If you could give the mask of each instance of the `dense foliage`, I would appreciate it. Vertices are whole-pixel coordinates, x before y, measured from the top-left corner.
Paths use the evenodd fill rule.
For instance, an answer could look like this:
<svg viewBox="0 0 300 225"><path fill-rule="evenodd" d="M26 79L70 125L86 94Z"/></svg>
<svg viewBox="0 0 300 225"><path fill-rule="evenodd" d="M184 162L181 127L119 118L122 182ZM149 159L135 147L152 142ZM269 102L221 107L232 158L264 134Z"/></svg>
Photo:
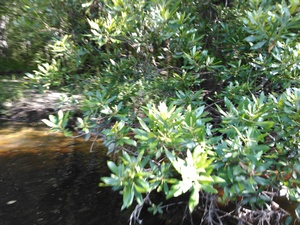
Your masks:
<svg viewBox="0 0 300 225"><path fill-rule="evenodd" d="M112 176L102 178L101 186L111 186L123 195L123 209L136 205L132 210L130 223L140 222L141 209L146 208L154 214L159 213L166 215L167 209L183 204L187 206L183 219L191 222L196 214L201 215L200 224L222 224L226 218L246 224L279 224L282 216L274 216L274 198L283 192L290 201L300 202L300 143L300 91L299 87L300 55L300 2L296 0L283 1L261 0L238 1L116 0L93 1L80 5L78 0L64 2L61 8L55 5L45 6L58 26L59 31L47 46L47 57L39 58L38 70L27 74L29 84L41 90L60 87L71 93L78 92L85 96L81 106L83 117L77 119L76 129L88 138L101 136L112 158L107 162ZM45 123L53 129L71 134L67 128L69 113L60 111L57 116L52 115ZM226 212L218 206L236 204L233 212ZM48 21L47 14L35 13ZM295 213L300 219L300 206ZM288 217L285 223L289 224L292 218Z"/></svg>
<svg viewBox="0 0 300 225"><path fill-rule="evenodd" d="M84 15L84 11L81 7L81 2L76 0L60 1L20 0L15 0L13 1L1 1L0 10L0 42L4 37L5 46L0 44L0 58L0 71L25 71L35 67L37 62L48 60L52 57L48 45L53 43L65 35L69 34L73 34L74 38L78 34L83 34L88 29ZM6 46L6 50L2 48Z"/></svg>

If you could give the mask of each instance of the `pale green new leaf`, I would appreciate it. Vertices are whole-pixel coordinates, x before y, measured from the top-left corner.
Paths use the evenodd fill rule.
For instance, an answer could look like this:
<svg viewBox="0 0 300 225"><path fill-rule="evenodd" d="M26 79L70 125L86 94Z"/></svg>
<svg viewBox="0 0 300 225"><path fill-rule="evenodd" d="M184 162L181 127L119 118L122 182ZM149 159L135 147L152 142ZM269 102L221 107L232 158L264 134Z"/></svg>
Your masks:
<svg viewBox="0 0 300 225"><path fill-rule="evenodd" d="M46 124L48 126L54 128L58 127L56 124L46 119L42 119L42 122Z"/></svg>
<svg viewBox="0 0 300 225"><path fill-rule="evenodd" d="M59 121L63 120L64 114L62 110L59 110L58 113L58 119Z"/></svg>
<svg viewBox="0 0 300 225"><path fill-rule="evenodd" d="M49 115L49 119L52 123L57 124L58 120L57 117L56 117L53 115Z"/></svg>
<svg viewBox="0 0 300 225"><path fill-rule="evenodd" d="M97 30L99 29L99 25L95 22L91 20L87 19L88 22L92 29Z"/></svg>
<svg viewBox="0 0 300 225"><path fill-rule="evenodd" d="M212 176L214 183L219 184L219 183L223 183L226 181L224 179L218 176Z"/></svg>
<svg viewBox="0 0 300 225"><path fill-rule="evenodd" d="M137 117L137 119L138 119L140 124L145 131L150 132L150 130L143 120L141 118Z"/></svg>

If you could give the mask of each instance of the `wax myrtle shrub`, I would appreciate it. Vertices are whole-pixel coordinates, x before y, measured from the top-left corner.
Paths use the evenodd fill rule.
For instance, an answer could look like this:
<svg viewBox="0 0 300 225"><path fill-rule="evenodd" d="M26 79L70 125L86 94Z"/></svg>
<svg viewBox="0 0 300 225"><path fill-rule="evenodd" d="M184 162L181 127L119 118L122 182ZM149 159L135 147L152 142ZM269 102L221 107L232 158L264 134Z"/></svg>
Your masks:
<svg viewBox="0 0 300 225"><path fill-rule="evenodd" d="M192 15L193 6L190 13L182 1L149 1L145 2L105 1L101 4L98 17L86 19L91 28L83 38L82 42L86 41L86 45L78 46L72 36L66 36L62 39L49 46L53 55L53 61L40 66L39 70L30 75L31 81L45 88L60 85L72 86L71 91L82 88L87 98L83 107L85 114L94 118L100 118L104 114L96 115L100 111L94 110L92 106L101 105L101 101L96 104L99 94L96 90L101 86L105 86L110 92L109 96L116 96L116 101L124 106L134 108L131 112L132 118L138 114L142 105L149 101L158 102L162 95L166 96L173 96L175 91L190 87L195 87L201 84L203 74L215 74L214 65L218 64L215 59L208 51L203 49L204 34L201 34L201 30L195 28L200 19ZM77 74L82 67L87 69L82 74ZM55 70L44 70L46 66ZM88 113L90 109L98 112ZM58 74L55 69L59 68ZM192 94L197 91L191 91Z"/></svg>
<svg viewBox="0 0 300 225"><path fill-rule="evenodd" d="M46 90L50 88L65 87L70 90L77 88L82 90L84 85L84 79L89 79L89 75L84 72L80 74L80 72L84 66L84 63L87 58L88 49L86 48L89 46L81 47L76 45L76 44L70 35L66 35L61 39L56 39L53 43L48 45L49 52L51 52L52 58L50 62L40 62L37 67L38 68L32 72L34 73L26 73L26 77L29 81L29 85L34 87L38 87L41 91ZM82 83L82 86L79 84Z"/></svg>
<svg viewBox="0 0 300 225"><path fill-rule="evenodd" d="M30 80L45 88L59 85L68 86L70 90L93 88L99 83L112 84L118 86L138 80L142 78L153 81L163 83L163 87L170 90L188 88L196 89L203 88L203 79L211 79L221 85L228 82L248 83L249 90L254 91L286 88L298 84L297 74L299 69L299 58L297 40L299 19L298 1L283 2L275 1L256 1L252 0L246 3L238 1L231 8L227 8L213 1L196 2L192 1L174 1L144 1L135 2L119 1L95 1L82 5L83 9L78 9L75 15L85 14L87 18L85 22L80 21L81 28L76 27L76 32L65 35L56 36L54 41L48 47L50 56L44 66L49 65L59 68L60 73L45 72L40 66L35 74L29 76ZM78 85L74 87L74 83L85 85Z"/></svg>
<svg viewBox="0 0 300 225"><path fill-rule="evenodd" d="M217 154L221 154L220 161L217 166L226 170L221 173L229 175L231 181L235 180L236 184L232 185L230 193L242 193L251 195L250 199L244 197L243 201L252 203L259 204L259 191L254 188L265 187L260 191L265 191L264 188L269 185L274 189L276 185L282 185L284 182L280 184L278 178L278 174L273 170L280 171L279 177L284 180L284 175L294 170L287 165L291 162L291 165L296 165L292 158L299 153L297 145L289 145L285 143L286 147L286 151L278 150L282 148L280 143L284 138L277 135L283 127L289 127L289 123L293 123L294 131L298 134L299 126L292 122L294 116L289 114L288 119L286 112L280 110L277 104L278 99L275 99L273 95L268 98L262 93L259 98L253 97L252 101L248 98L243 98L236 108L227 98L225 101L227 112L220 109L220 111L224 117L222 121L220 131L226 135L226 139L223 139L216 149ZM298 89L293 93L289 90L279 98L281 102L286 96L287 92L292 99L297 95ZM282 125L282 118L285 118L286 123ZM296 142L299 143L299 137L295 137ZM255 194L252 200L251 193ZM288 163L286 158L291 158ZM267 171L273 171L269 175ZM227 192L228 185L224 190ZM228 162L227 157L232 161ZM299 161L298 156L295 161ZM267 197L263 194L262 198ZM288 133L286 137L290 137ZM273 182L277 182L275 186ZM245 183L245 185L240 184Z"/></svg>
<svg viewBox="0 0 300 225"><path fill-rule="evenodd" d="M29 79L46 87L60 85L64 86L71 85L79 81L86 84L83 88L96 86L95 81L109 85L113 83L115 86L137 81L142 78L148 80L163 83L166 89L181 89L185 87L196 86L200 84L203 78L201 76L209 70L213 70L213 66L218 63L212 53L204 49L205 39L205 31L208 27L203 25L200 14L213 10L214 4L209 1L205 3L193 4L172 0L174 1L140 1L136 2L118 1L106 1L99 3L98 16L87 14L87 23L91 27L84 33L69 34L59 37L49 46L52 60L45 62L53 66L57 64L61 73L56 75L54 80L52 72L44 71L41 67L33 74L29 75ZM91 4L83 4L84 8L89 11ZM200 5L206 8L199 11ZM41 75L45 78L40 80Z"/></svg>
<svg viewBox="0 0 300 225"><path fill-rule="evenodd" d="M299 11L299 1L284 1L275 4L271 1L252 1L250 10L245 11L246 15L243 19L245 31L250 35L244 39L250 44L253 53L251 65L257 71L256 76L258 76L260 86L265 86L270 89L280 89L299 85L299 43L298 43L300 22Z"/></svg>
<svg viewBox="0 0 300 225"><path fill-rule="evenodd" d="M82 2L77 0L60 1L32 0L17 0L13 2L4 1L1 5L0 12L1 18L7 21L3 24L5 41L7 44L7 53L4 58L9 61L15 61L23 67L19 68L14 68L15 64L6 65L7 69L11 71L18 69L22 71L29 71L36 67L41 61L51 63L51 53L49 50L48 45L53 43L52 39L61 39L64 35L71 34L75 39L76 35L80 39L81 35L88 25L85 18L85 14L81 6Z"/></svg>
<svg viewBox="0 0 300 225"><path fill-rule="evenodd" d="M111 177L102 178L103 183L120 190L123 197L123 208L130 206L135 199L139 206L150 206L149 210L157 212L167 207L161 202L157 205L151 201L151 193L155 191L163 192L167 198L179 196L190 192L187 204L190 211L197 210L196 206L205 207L198 201L208 194L214 194L214 201L224 204L238 200L239 205L236 209L241 221L245 219L241 210L249 207L258 213L261 209L271 207L274 198L283 188L289 191L285 194L292 200L299 201L299 190L297 186L299 182L299 105L299 89L289 89L280 96L266 96L262 93L259 97L244 97L236 107L229 99L225 98L225 109L219 108L222 117L222 121L217 129L211 129L210 119L205 112L204 107L194 108L190 106L176 108L171 102L169 108L164 102L157 105L148 105L145 119L139 118L140 128L126 127L126 122L117 122L112 129L103 132L107 135L104 143L109 145L114 141L114 147L109 150L118 154L120 158L119 164L109 160L108 165L112 173ZM216 218L222 217L220 211L209 208L210 213L214 213ZM251 221L254 223L266 221L271 218L265 217L262 213L260 219ZM220 223L211 221L210 224L216 224ZM134 209L133 218L137 215ZM213 135L216 131L219 135ZM279 224L279 219L275 222Z"/></svg>
<svg viewBox="0 0 300 225"><path fill-rule="evenodd" d="M123 204L122 208L129 207L135 199L140 206L150 203L152 210L163 205L151 202L150 195L153 191L163 192L166 198L177 197L189 192L188 206L191 212L198 205L199 201L199 192L203 190L208 193L217 193L217 191L213 186L214 183L223 181L223 179L211 174L213 170L212 162L214 158L210 143L206 143L206 139L207 133L210 134L210 127L206 124L210 119L205 117L204 106L194 109L189 106L186 109L170 105L169 107L162 102L157 106L149 104L145 109L146 119L138 118L140 124L140 128L124 128L124 123L120 122L116 123L114 127L108 131L103 132L109 134L104 143L111 143L113 137L115 145L114 151L119 151L122 164L118 165L111 161L107 164L112 171L112 177L102 178L103 184L113 186L121 190L123 194ZM133 132L134 138L124 137L124 131L128 132ZM114 132L114 136L110 135Z"/></svg>
<svg viewBox="0 0 300 225"><path fill-rule="evenodd" d="M299 54L298 33L299 1L276 1L256 0L231 2L230 8L219 5L214 1L167 1L159 0L143 1L107 0L99 2L93 1L82 6L88 11L97 2L95 13L87 18L88 30L76 40L71 36L65 36L51 44L53 63L48 63L49 71L43 65L31 78L43 77L37 83L52 88L54 84L65 85L65 89L76 86L85 96L81 104L83 116L77 119L76 130L87 139L101 137L110 157L107 164L112 174L102 178L100 186L110 186L123 196L122 209L130 208L132 212L130 219L131 223L140 223L145 209L155 214L159 213L167 220L169 210L182 206L182 221L187 223L218 224L232 223L257 224L280 224L280 219L286 214L280 207L273 211L276 195L283 194L290 200L299 202ZM67 131L65 113L60 112L57 116L52 116L45 123L57 130ZM230 212L223 207L233 205ZM56 62L57 67L51 69Z"/></svg>
<svg viewBox="0 0 300 225"><path fill-rule="evenodd" d="M221 66L218 69L220 76L217 78L227 85L230 82L242 84L246 83L249 91L255 92L263 89L266 92L270 92L276 89L279 90L292 86L298 87L299 83L298 75L299 71L299 48L298 44L299 30L299 1L273 1L269 0L263 1L253 1L245 3L241 3L240 6L233 9L229 8L221 10L217 22L210 27L214 35L210 35L212 44L218 47L213 47L215 56L222 60Z"/></svg>
<svg viewBox="0 0 300 225"><path fill-rule="evenodd" d="M205 208L203 217L208 224L220 224L225 217L230 217L240 221L246 221L247 214L243 212L250 209L258 217L250 222L256 224L270 221L272 211L264 211L272 206L273 200L282 190L286 190L285 194L290 200L299 202L299 165L300 156L299 147L300 139L299 134L300 126L299 122L300 90L296 88L291 88L279 95L266 95L262 93L258 96L244 97L235 103L235 99L224 98L224 107L218 106L222 119L218 128L212 129L212 120L206 111L204 105L200 106L192 105L175 106L174 101L168 103L162 102L157 105L149 104L143 108L143 117L137 117L139 126L130 122L130 118L119 112L115 111L115 118L120 118L112 127L103 130L104 138L104 143L108 148L108 154L115 156L107 162L111 172L111 176L101 178L101 186L112 186L114 190L119 190L123 197L123 209L129 207L136 202L137 204L131 215L131 223L139 221L141 210L145 208L154 213L162 213L178 204L186 204L190 212L196 213ZM53 115L46 123L56 130L66 125L65 116L61 111L57 118ZM218 209L217 204L228 204L232 202L237 202L234 215ZM103 100L101 110L108 110L105 102L112 103L115 97L102 96L98 92L98 98ZM172 203L163 201L156 201L155 197L156 193L162 193L166 199L175 199ZM84 127L85 121L78 118L80 128L88 134L92 127ZM117 108L121 111L122 106L118 104L113 108ZM176 203L176 198L186 196L182 199ZM279 224L280 216L274 223Z"/></svg>

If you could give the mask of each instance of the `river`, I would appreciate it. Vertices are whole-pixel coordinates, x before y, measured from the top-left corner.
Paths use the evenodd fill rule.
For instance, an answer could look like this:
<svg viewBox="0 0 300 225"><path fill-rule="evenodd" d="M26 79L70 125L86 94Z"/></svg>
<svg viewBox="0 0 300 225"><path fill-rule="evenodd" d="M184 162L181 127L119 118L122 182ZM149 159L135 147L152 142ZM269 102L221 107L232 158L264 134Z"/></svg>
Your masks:
<svg viewBox="0 0 300 225"><path fill-rule="evenodd" d="M2 122L0 132L0 225L97 225L126 224L128 216L120 212L122 200L121 196L116 192L111 191L111 188L100 188L98 185L101 176L108 174L106 163L106 152L101 143L96 144L92 152L89 151L92 144L81 139L67 138L59 134L50 134L47 127L41 126L34 126L12 123L6 124Z"/></svg>

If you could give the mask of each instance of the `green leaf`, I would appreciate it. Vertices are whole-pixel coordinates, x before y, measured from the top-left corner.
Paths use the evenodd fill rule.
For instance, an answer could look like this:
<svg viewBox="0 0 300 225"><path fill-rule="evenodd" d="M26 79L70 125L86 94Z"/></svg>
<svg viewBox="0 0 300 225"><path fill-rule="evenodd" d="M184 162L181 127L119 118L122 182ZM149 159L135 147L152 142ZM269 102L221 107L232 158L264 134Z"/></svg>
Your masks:
<svg viewBox="0 0 300 225"><path fill-rule="evenodd" d="M257 184L261 185L266 186L270 184L270 180L269 182L268 180L258 176L256 176L252 178L257 182Z"/></svg>
<svg viewBox="0 0 300 225"><path fill-rule="evenodd" d="M252 43L262 39L264 37L260 36L247 36L249 37L245 38L245 41L250 42Z"/></svg>
<svg viewBox="0 0 300 225"><path fill-rule="evenodd" d="M206 182L210 183L214 182L214 179L210 176L200 175L198 178L198 182L199 180L201 184L201 182L208 183Z"/></svg>
<svg viewBox="0 0 300 225"><path fill-rule="evenodd" d="M123 138L122 137L122 141L127 144L133 146L135 146L136 148L137 144L136 141L131 139Z"/></svg>
<svg viewBox="0 0 300 225"><path fill-rule="evenodd" d="M273 128L275 123L271 121L263 121L261 122L257 122L255 123L256 125L268 130L272 128Z"/></svg>
<svg viewBox="0 0 300 225"><path fill-rule="evenodd" d="M137 117L137 119L138 119L140 124L145 131L150 132L150 130L143 120L141 118Z"/></svg>
<svg viewBox="0 0 300 225"><path fill-rule="evenodd" d="M110 161L108 161L107 164L109 168L113 173L117 175L118 173L118 168L114 162Z"/></svg>
<svg viewBox="0 0 300 225"><path fill-rule="evenodd" d="M224 179L218 176L212 176L214 183L219 184L219 183L223 183L226 181Z"/></svg>
<svg viewBox="0 0 300 225"><path fill-rule="evenodd" d="M207 193L215 194L219 193L218 192L215 188L214 189L212 185L208 185L204 184L201 186L203 190Z"/></svg>
<svg viewBox="0 0 300 225"><path fill-rule="evenodd" d="M136 191L136 188L134 191L134 196L137 203L141 205L143 202L143 196L140 192Z"/></svg>
<svg viewBox="0 0 300 225"><path fill-rule="evenodd" d="M261 173L265 171L273 164L274 164L274 161L272 160L268 160L261 165L256 168L256 171Z"/></svg>
<svg viewBox="0 0 300 225"><path fill-rule="evenodd" d="M233 175L235 176L239 176L237 175L248 173L242 168L240 167L242 166L237 165L239 166L235 166L233 169Z"/></svg>
<svg viewBox="0 0 300 225"><path fill-rule="evenodd" d="M132 160L129 154L125 151L121 152L123 153L123 161L132 162Z"/></svg>
<svg viewBox="0 0 300 225"><path fill-rule="evenodd" d="M112 186L119 185L119 181L117 179L110 177L102 177L101 179L104 183L105 186Z"/></svg>
<svg viewBox="0 0 300 225"><path fill-rule="evenodd" d="M150 192L150 187L148 182L143 179L139 178L135 178L134 181L134 186L137 192L141 193L145 193Z"/></svg>
<svg viewBox="0 0 300 225"><path fill-rule="evenodd" d="M123 204L121 208L121 210L122 210L129 207L132 203L134 198L134 191L132 183L131 185L128 185L124 187L123 191L122 195L123 193Z"/></svg>
<svg viewBox="0 0 300 225"><path fill-rule="evenodd" d="M106 104L109 104L110 103L118 97L116 96L114 96L106 100Z"/></svg>
<svg viewBox="0 0 300 225"><path fill-rule="evenodd" d="M166 149L165 150L166 155L171 162L173 162L177 159L176 158L171 152Z"/></svg>
<svg viewBox="0 0 300 225"><path fill-rule="evenodd" d="M147 131L139 129L134 129L134 133L137 135L133 136L137 139L145 141L149 140L148 133Z"/></svg>
<svg viewBox="0 0 300 225"><path fill-rule="evenodd" d="M264 46L267 41L265 40L260 42L259 42L252 46L251 47L252 50L256 50L259 49Z"/></svg>
<svg viewBox="0 0 300 225"><path fill-rule="evenodd" d="M194 187L193 189L190 196L188 204L190 212L193 212L194 208L198 205L199 201L199 190L196 190Z"/></svg>

